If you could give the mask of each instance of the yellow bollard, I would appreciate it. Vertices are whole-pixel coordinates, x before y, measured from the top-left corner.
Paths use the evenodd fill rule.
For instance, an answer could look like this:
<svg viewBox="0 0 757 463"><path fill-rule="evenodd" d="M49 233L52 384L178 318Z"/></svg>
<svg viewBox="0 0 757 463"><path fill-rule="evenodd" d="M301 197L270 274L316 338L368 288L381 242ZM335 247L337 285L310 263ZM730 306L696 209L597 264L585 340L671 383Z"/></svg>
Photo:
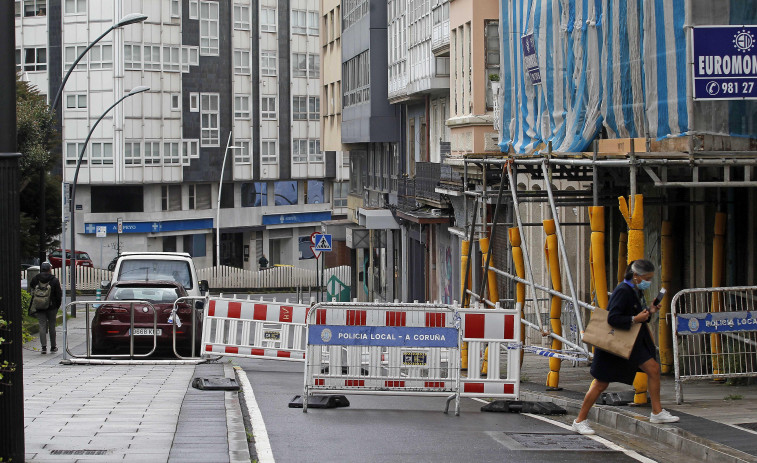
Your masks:
<svg viewBox="0 0 757 463"><path fill-rule="evenodd" d="M560 266L558 254L558 242L556 234L556 229L554 220L543 220L544 230L547 236L545 242L545 255L550 272L552 283L552 287L555 291L562 292ZM562 335L561 314L562 299L555 296L551 296L550 321L552 332L558 335ZM548 375L546 384L549 389L559 389L559 374L561 363L559 359L553 358L549 358L549 365L550 371ZM562 350L562 342L553 338L551 348L555 350Z"/></svg>
<svg viewBox="0 0 757 463"><path fill-rule="evenodd" d="M617 274L617 282L618 284L623 281L627 264L627 243L628 235L624 232L620 232L618 240L618 254L617 259L618 263Z"/></svg>
<svg viewBox="0 0 757 463"><path fill-rule="evenodd" d="M644 232L643 195L637 194L634 199L633 210L629 210L625 197L619 197L619 208L629 227L628 235L627 258L628 263L635 260L644 258ZM634 404L643 404L647 403L647 390L648 378L646 374L639 372L634 379L633 386L635 390Z"/></svg>
<svg viewBox="0 0 757 463"><path fill-rule="evenodd" d="M590 226L592 231L591 235L590 258L590 265L592 276L592 285L596 293L597 303L600 308L606 309L608 301L607 278L605 263L605 257L604 242L605 236L604 207L599 206L589 207Z"/></svg>
<svg viewBox="0 0 757 463"><path fill-rule="evenodd" d="M671 284L673 276L674 254L674 244L672 232L672 223L669 221L663 221L661 231L661 285L668 290L660 306L659 319L659 349L660 355L661 373L668 374L672 372L673 365L672 336L667 317L670 312L671 292Z"/></svg>
<svg viewBox="0 0 757 463"><path fill-rule="evenodd" d="M723 256L726 227L726 213L718 212L715 216L715 221L712 254L712 287L720 287L723 283L723 277L724 261ZM721 366L722 358L721 354L722 350L720 339L718 334L714 333L710 335L710 343L712 358L713 374L717 374L721 373ZM721 293L712 293L710 312L721 312Z"/></svg>
<svg viewBox="0 0 757 463"><path fill-rule="evenodd" d="M496 273L490 269L487 273L487 283L488 299L496 304L499 300L498 290L496 277ZM486 254L489 252L490 238L482 238L479 240L479 244L482 254L482 268L486 262ZM490 258L490 268L493 267L494 258Z"/></svg>
<svg viewBox="0 0 757 463"><path fill-rule="evenodd" d="M519 278L525 279L525 269L523 255L521 247L521 239L518 227L513 227L508 230L509 240L511 244L513 261L516 273ZM521 310L519 315L520 319L523 319L525 300L526 288L524 283L516 283L516 303L520 303ZM522 328L520 332L520 338L521 344L525 344L525 329ZM521 366L523 361L524 351L521 349L520 356ZM538 310L537 306L534 310Z"/></svg>
<svg viewBox="0 0 757 463"><path fill-rule="evenodd" d="M461 266L460 281L461 279L460 289L461 307L469 307L469 296L465 293L466 288L470 290L471 284L471 275L472 271L468 271L468 278L466 286L465 278L466 270L468 266L468 255L470 248L470 243L467 239L461 242ZM461 348L461 369L468 369L468 343L463 341Z"/></svg>

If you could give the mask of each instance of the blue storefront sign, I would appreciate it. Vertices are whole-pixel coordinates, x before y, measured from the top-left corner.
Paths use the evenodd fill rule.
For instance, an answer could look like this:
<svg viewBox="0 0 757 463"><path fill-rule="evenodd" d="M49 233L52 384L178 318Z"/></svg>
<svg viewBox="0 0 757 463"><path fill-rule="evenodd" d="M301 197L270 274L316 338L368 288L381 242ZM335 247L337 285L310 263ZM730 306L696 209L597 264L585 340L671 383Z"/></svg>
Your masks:
<svg viewBox="0 0 757 463"><path fill-rule="evenodd" d="M172 220L168 221L132 222L123 222L122 233L151 233L194 230L213 229L213 218L204 218L202 219ZM113 233L118 233L118 222L109 222L105 223L85 223L85 234L95 234L98 227L105 226L108 234Z"/></svg>
<svg viewBox="0 0 757 463"><path fill-rule="evenodd" d="M262 220L262 225L271 225L292 224L301 223L318 222L331 220L331 211L321 211L319 212L293 213L287 214L275 214L263 215Z"/></svg>
<svg viewBox="0 0 757 463"><path fill-rule="evenodd" d="M524 66L527 71L532 84L534 85L541 84L541 76L535 46L534 34L532 33L521 37L521 41L523 53Z"/></svg>
<svg viewBox="0 0 757 463"><path fill-rule="evenodd" d="M393 327L360 326L320 325L310 325L308 332L308 343L312 345L367 346L406 347L446 347L453 348L458 346L458 331L454 328Z"/></svg>
<svg viewBox="0 0 757 463"><path fill-rule="evenodd" d="M676 327L678 334L688 335L692 334L749 331L757 331L757 311L744 311L740 312L718 312L702 314L676 314Z"/></svg>
<svg viewBox="0 0 757 463"><path fill-rule="evenodd" d="M757 99L757 26L745 26L700 26L692 28L693 72L694 100L724 100Z"/></svg>

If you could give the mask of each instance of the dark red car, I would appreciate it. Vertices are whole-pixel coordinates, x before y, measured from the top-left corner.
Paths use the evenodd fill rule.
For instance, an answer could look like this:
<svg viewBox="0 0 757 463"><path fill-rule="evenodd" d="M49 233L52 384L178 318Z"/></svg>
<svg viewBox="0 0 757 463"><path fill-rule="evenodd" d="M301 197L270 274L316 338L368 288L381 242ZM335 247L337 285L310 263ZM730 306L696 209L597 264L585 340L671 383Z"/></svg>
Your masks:
<svg viewBox="0 0 757 463"><path fill-rule="evenodd" d="M63 249L55 249L49 254L48 259L52 268L61 268L63 264ZM90 267L94 266L90 256L85 252L77 250L75 254L76 264L77 266ZM71 254L70 250L66 250L65 264L66 268L70 266Z"/></svg>
<svg viewBox="0 0 757 463"><path fill-rule="evenodd" d="M174 303L178 298L187 296L187 292L181 284L173 281L122 281L115 283L109 290L104 302L95 309L92 327L92 354L102 355L113 354L128 354L130 343L130 304L118 301L147 301L152 305L134 303L134 355L146 354L153 348L154 316L153 307L157 313L157 335L156 352L173 355L173 324L168 323ZM192 329L195 328L195 357L200 355L203 309L200 301L179 302L177 313L182 326L176 328L176 345L179 355L186 357L191 356L191 343ZM192 311L195 311L196 326L192 327Z"/></svg>

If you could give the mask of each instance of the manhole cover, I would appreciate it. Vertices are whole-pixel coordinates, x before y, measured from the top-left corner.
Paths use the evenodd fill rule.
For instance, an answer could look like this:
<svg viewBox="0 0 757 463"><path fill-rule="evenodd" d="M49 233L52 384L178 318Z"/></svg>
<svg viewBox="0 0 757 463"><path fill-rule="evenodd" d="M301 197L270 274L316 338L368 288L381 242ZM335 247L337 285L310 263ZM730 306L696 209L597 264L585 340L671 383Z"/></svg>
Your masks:
<svg viewBox="0 0 757 463"><path fill-rule="evenodd" d="M747 429L755 431L757 431L757 422L752 422L748 423L745 423L737 424L737 426Z"/></svg>
<svg viewBox="0 0 757 463"><path fill-rule="evenodd" d="M594 450L609 450L605 445L586 436L570 434L554 434L532 433L517 433L513 434L506 434L512 439L527 449L552 450L573 450L577 451Z"/></svg>
<svg viewBox="0 0 757 463"><path fill-rule="evenodd" d="M52 450L51 453L53 455L106 455L108 450Z"/></svg>

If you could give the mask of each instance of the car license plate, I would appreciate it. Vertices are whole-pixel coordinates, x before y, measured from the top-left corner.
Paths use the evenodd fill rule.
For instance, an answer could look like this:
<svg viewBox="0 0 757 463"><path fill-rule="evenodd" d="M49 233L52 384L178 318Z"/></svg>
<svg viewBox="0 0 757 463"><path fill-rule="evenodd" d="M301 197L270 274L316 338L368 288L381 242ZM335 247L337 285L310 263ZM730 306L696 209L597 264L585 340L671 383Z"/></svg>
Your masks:
<svg viewBox="0 0 757 463"><path fill-rule="evenodd" d="M419 352L403 352L402 356L403 360L403 365L420 366L425 366L427 363L427 354Z"/></svg>
<svg viewBox="0 0 757 463"><path fill-rule="evenodd" d="M135 328L134 331L134 335L137 336L153 336L154 334L154 329L152 328ZM158 336L162 335L162 329L157 329L157 334Z"/></svg>

